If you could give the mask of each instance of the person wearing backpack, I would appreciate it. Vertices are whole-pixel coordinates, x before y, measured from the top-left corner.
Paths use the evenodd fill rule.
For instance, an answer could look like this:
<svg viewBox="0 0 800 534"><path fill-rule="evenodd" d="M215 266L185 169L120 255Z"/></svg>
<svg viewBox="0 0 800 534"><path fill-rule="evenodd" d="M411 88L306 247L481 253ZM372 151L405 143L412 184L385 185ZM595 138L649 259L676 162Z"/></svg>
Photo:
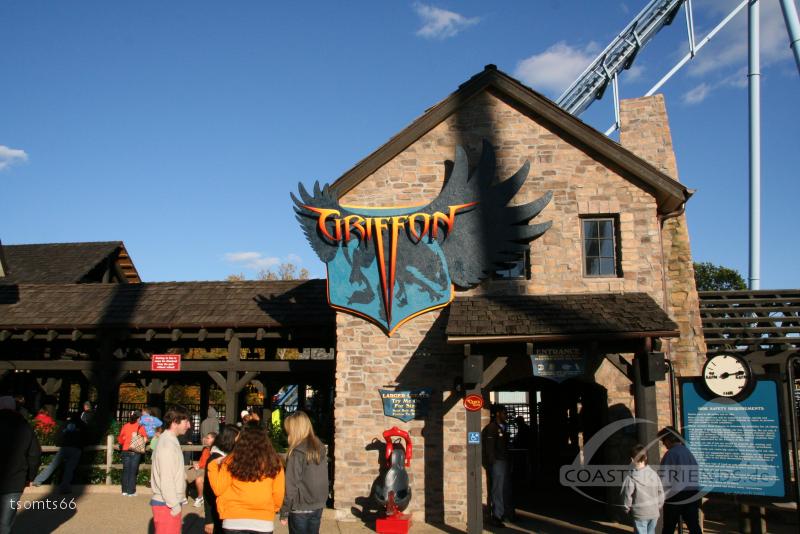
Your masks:
<svg viewBox="0 0 800 534"><path fill-rule="evenodd" d="M123 466L121 486L123 496L136 496L136 483L141 459L144 452L147 438L146 430L139 422L140 415L138 411L132 411L129 416L128 421L121 429L117 439L122 451L122 462Z"/></svg>
<svg viewBox="0 0 800 534"><path fill-rule="evenodd" d="M281 524L288 524L290 534L319 534L322 511L325 506L329 492L328 469L325 446L316 436L308 416L305 412L297 411L285 418L284 425L287 434L289 447L286 462L286 488L285 497L280 512Z"/></svg>

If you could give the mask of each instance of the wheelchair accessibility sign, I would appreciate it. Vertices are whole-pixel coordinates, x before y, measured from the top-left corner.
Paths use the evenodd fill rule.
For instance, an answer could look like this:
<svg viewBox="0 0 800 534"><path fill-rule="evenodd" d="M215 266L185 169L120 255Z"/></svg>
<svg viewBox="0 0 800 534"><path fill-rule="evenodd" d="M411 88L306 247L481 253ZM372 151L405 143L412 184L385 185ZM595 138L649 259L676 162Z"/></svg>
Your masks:
<svg viewBox="0 0 800 534"><path fill-rule="evenodd" d="M476 445L480 444L480 440L481 436L480 432L468 432L468 444L471 445Z"/></svg>

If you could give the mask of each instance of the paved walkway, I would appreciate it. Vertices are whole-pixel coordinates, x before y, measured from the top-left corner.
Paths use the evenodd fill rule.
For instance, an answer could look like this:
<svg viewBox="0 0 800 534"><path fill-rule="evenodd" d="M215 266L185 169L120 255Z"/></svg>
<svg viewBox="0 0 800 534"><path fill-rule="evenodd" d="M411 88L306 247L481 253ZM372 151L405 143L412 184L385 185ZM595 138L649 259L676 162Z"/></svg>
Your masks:
<svg viewBox="0 0 800 534"><path fill-rule="evenodd" d="M21 499L23 507L18 513L14 533L102 534L111 533L153 533L152 517L149 505L150 493L149 488L140 488L136 497L122 497L118 486L98 486L76 487L74 495L52 495L48 485L38 488L28 488ZM605 533L624 534L634 531L630 526L581 516L580 511L572 509L568 514L554 510L547 514L519 511L517 521L502 528L485 531L499 534L518 534ZM334 510L325 510L320 534L367 534L375 532L360 521L336 521ZM734 533L737 529L735 513L731 510L709 508L703 529L707 534ZM203 509L189 505L183 507L184 525L182 534L203 534ZM463 534L463 531L450 527L438 527L419 522L412 524L411 534ZM787 511L789 517L777 522L770 521L769 533L798 533L794 512ZM275 534L287 534L287 528L277 523Z"/></svg>

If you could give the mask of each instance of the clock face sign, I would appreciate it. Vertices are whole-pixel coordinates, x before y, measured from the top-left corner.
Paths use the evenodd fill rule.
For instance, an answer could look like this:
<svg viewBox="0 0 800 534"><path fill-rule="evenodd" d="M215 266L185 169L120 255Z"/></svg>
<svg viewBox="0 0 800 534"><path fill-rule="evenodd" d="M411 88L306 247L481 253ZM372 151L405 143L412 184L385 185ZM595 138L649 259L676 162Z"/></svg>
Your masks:
<svg viewBox="0 0 800 534"><path fill-rule="evenodd" d="M752 380L752 372L747 362L738 356L728 355L717 355L707 361L703 370L703 380L708 390L716 396L735 399L743 398L749 391Z"/></svg>

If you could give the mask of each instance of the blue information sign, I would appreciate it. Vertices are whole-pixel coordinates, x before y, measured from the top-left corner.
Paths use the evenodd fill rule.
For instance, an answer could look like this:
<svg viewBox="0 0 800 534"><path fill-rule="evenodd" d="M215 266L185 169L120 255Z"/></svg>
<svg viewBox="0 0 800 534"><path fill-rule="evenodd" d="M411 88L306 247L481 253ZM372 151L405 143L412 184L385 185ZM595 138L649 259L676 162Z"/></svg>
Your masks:
<svg viewBox="0 0 800 534"><path fill-rule="evenodd" d="M468 444L471 445L479 445L481 441L481 436L480 432L468 432Z"/></svg>
<svg viewBox="0 0 800 534"><path fill-rule="evenodd" d="M696 458L699 466L699 482L702 489L707 492L774 498L786 497L785 458L782 447L782 429L778 399L779 391L778 384L774 380L759 379L752 393L745 399L738 402L724 398L711 399L704 386L700 380L687 380L681 384L682 406L682 420L687 445Z"/></svg>
<svg viewBox="0 0 800 534"><path fill-rule="evenodd" d="M410 390L379 390L383 403L384 415L399 419L404 422L408 422L414 419L422 418L427 415L432 389L428 388L421 388Z"/></svg>

